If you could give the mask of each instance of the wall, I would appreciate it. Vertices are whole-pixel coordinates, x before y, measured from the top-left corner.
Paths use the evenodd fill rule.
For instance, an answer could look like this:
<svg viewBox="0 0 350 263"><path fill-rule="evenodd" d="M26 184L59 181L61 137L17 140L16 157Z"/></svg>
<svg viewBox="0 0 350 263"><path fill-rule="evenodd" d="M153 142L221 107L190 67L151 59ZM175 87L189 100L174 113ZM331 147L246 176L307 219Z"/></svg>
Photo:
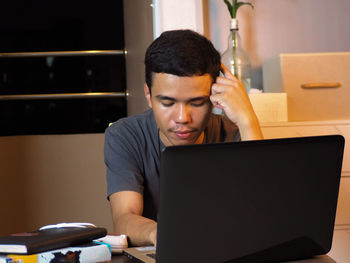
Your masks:
<svg viewBox="0 0 350 263"><path fill-rule="evenodd" d="M109 206L106 196L105 168L103 158L104 134L83 134L79 135L62 135L18 136L0 137L0 205L1 209L0 224L0 235L17 232L34 230L41 226L61 222L89 222L105 227L112 232L112 223Z"/></svg>
<svg viewBox="0 0 350 263"><path fill-rule="evenodd" d="M158 37L163 31L178 29L191 29L203 34L204 27L203 22L203 0L190 0L192 1L184 0L153 0L154 14L154 38Z"/></svg>
<svg viewBox="0 0 350 263"><path fill-rule="evenodd" d="M243 45L250 55L253 69L252 86L256 88L262 88L262 63L265 58L284 53L327 52L350 51L350 31L348 27L350 24L350 16L347 14L350 9L350 0L344 0L257 0L248 0L255 5L254 11L248 6L242 7L238 13L238 17L240 24L240 32L242 39ZM229 23L230 17L223 0L204 0L205 6L205 35L211 39L218 50L222 53L227 46L227 39L229 31Z"/></svg>
<svg viewBox="0 0 350 263"><path fill-rule="evenodd" d="M127 51L126 60L127 87L128 91L127 111L128 115L133 115L141 112L148 108L144 94L143 88L144 82L144 55L147 48L153 39L153 19L152 15L153 11L151 6L152 0L124 0L124 15L125 37L125 46Z"/></svg>

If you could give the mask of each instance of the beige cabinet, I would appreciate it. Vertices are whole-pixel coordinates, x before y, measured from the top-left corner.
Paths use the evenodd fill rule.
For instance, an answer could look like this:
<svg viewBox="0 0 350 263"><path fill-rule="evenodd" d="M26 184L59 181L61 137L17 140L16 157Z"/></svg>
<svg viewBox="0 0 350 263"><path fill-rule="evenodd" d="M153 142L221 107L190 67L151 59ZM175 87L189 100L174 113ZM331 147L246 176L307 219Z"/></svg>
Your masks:
<svg viewBox="0 0 350 263"><path fill-rule="evenodd" d="M308 136L339 134L345 137L345 145L341 180L336 219L336 228L341 228L350 226L350 146L348 145L350 141L350 120L335 120L333 121L318 121L296 122L261 123L262 129L265 139L274 138L299 137Z"/></svg>
<svg viewBox="0 0 350 263"><path fill-rule="evenodd" d="M342 119L346 119L350 118L350 112L349 101L350 95L349 91L350 83L349 73L350 61L350 52L333 52L331 53L314 53L292 54L281 54L276 57L272 57L265 60L263 66L263 80L264 91L268 93L273 92L285 92L287 96L288 121L306 121Z"/></svg>

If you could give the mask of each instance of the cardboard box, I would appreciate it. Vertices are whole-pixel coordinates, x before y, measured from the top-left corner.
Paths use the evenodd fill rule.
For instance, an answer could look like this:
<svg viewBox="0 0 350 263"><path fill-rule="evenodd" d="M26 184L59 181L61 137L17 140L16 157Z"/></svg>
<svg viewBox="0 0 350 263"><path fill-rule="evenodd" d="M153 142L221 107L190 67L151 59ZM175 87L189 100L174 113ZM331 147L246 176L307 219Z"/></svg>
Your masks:
<svg viewBox="0 0 350 263"><path fill-rule="evenodd" d="M267 122L288 122L287 109L287 97L286 93L260 93L258 94L249 94L250 100L260 123Z"/></svg>
<svg viewBox="0 0 350 263"><path fill-rule="evenodd" d="M350 52L340 53L316 53L294 54L283 54L265 60L263 64L263 78L264 92L287 92L288 121L305 121L343 119L350 119Z"/></svg>

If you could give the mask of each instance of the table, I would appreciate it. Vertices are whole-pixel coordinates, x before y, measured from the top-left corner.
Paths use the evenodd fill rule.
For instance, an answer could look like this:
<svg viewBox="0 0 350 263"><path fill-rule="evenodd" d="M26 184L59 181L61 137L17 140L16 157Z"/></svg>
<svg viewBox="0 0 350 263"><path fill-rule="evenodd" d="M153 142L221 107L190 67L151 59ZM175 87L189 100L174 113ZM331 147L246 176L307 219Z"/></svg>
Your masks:
<svg viewBox="0 0 350 263"><path fill-rule="evenodd" d="M111 262L112 263L133 263L133 261L132 261L125 256L123 255L113 255Z"/></svg>
<svg viewBox="0 0 350 263"><path fill-rule="evenodd" d="M286 263L336 263L335 261L326 255L324 256L316 257L311 259L295 261L285 262ZM125 256L123 255L114 255L112 258L112 259L111 263L132 263L135 261L132 261Z"/></svg>
<svg viewBox="0 0 350 263"><path fill-rule="evenodd" d="M350 262L350 254L349 250L350 246L350 226L345 226L339 229L335 229L333 237L333 241L332 248L328 255L305 260L296 261L292 262L285 262L288 263L342 263L346 263ZM132 261L123 255L114 255L112 258L112 263L132 263Z"/></svg>

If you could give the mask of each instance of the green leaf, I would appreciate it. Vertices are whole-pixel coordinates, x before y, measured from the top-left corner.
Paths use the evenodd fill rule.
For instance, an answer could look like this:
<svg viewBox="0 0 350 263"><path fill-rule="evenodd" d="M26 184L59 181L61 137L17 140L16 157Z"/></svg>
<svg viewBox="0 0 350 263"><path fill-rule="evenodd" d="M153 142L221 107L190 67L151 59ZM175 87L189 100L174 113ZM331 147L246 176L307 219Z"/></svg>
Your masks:
<svg viewBox="0 0 350 263"><path fill-rule="evenodd" d="M233 7L232 16L233 14L232 18L236 18L237 12L240 7L244 5L248 5L252 7L254 10L254 7L252 3L248 2L236 2L238 3L234 6Z"/></svg>
<svg viewBox="0 0 350 263"><path fill-rule="evenodd" d="M232 19L233 17L233 5L231 5L231 4L228 0L224 0L225 4L226 4L228 9L231 16Z"/></svg>
<svg viewBox="0 0 350 263"><path fill-rule="evenodd" d="M254 9L254 5L252 3L248 2L239 2L238 5L239 5L238 8L237 8L238 10L239 6L246 5L248 5L252 7L252 9Z"/></svg>

